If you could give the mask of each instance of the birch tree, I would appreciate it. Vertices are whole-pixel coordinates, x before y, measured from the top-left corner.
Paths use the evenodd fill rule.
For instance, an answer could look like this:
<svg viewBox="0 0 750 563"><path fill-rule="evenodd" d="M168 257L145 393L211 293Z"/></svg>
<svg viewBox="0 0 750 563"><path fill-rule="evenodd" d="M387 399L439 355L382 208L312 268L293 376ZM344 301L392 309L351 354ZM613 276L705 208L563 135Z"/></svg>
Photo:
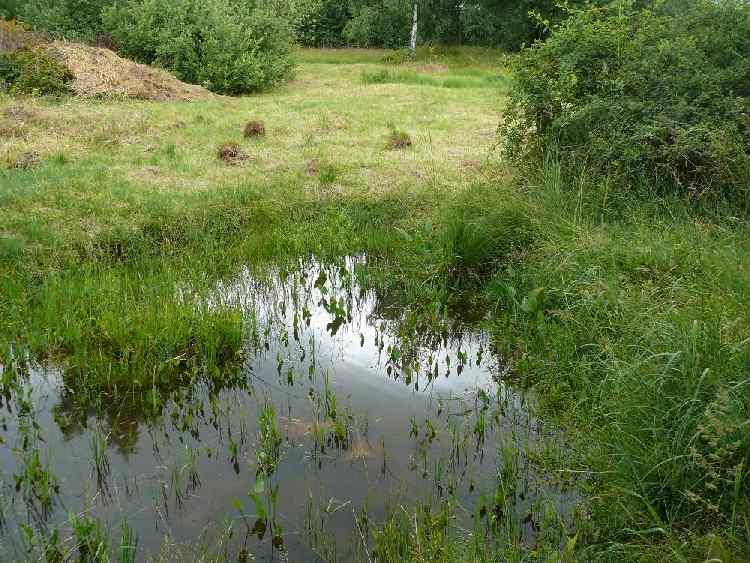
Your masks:
<svg viewBox="0 0 750 563"><path fill-rule="evenodd" d="M417 37L418 29L418 0L413 0L412 19L412 26L410 40L410 49L412 56L416 56Z"/></svg>

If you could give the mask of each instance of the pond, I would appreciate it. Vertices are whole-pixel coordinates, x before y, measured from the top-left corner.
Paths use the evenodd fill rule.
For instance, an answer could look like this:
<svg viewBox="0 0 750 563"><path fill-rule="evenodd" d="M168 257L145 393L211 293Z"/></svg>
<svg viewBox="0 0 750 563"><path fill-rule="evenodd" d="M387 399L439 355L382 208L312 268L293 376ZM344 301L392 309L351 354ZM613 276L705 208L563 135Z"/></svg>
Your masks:
<svg viewBox="0 0 750 563"><path fill-rule="evenodd" d="M531 415L526 398L503 383L504 363L493 354L486 335L447 317L429 328L406 321L404 309L363 288L356 273L366 260L355 256L330 265L307 259L289 270L260 274L246 267L233 278L218 283L209 295L197 295L187 287L179 288L180 296L199 307L240 307L245 320L246 358L240 376L228 377L225 386L195 378L157 400L149 415L132 410L74 419L68 413L76 398L65 392L64 367L32 365L0 407L0 560L22 559L58 530L60 544L75 551L92 534L109 538L115 552L131 550L132 561L155 557L176 545L202 545L230 559L312 561L369 557L368 527L380 522L395 509L451 499L455 528L471 530L483 498L495 495L500 480L512 488L511 501L521 540L533 542L540 503L549 503L562 514L569 514L579 496L538 472L526 453L556 438Z"/></svg>

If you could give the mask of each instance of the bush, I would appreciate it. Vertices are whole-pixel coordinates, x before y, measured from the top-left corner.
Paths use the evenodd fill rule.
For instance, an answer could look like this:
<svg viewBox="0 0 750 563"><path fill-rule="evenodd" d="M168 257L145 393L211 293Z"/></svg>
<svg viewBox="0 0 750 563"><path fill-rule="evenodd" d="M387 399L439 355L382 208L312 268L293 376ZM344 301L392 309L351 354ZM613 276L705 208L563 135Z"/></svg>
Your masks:
<svg viewBox="0 0 750 563"><path fill-rule="evenodd" d="M73 75L68 68L42 46L13 52L0 53L0 87L8 90L12 94L47 95L58 96L70 94L69 82L73 79Z"/></svg>
<svg viewBox="0 0 750 563"><path fill-rule="evenodd" d="M93 42L97 36L103 32L102 13L105 8L114 4L116 0L28 0L20 4L17 16L36 30L47 32L57 37L75 40Z"/></svg>
<svg viewBox="0 0 750 563"><path fill-rule="evenodd" d="M510 157L532 157L542 151L557 152L564 164L586 165L595 175L616 177L623 185L645 184L697 197L707 193L746 197L750 178L750 125L748 121L750 89L750 7L739 0L699 0L672 12L665 10L658 13L646 10L592 8L574 13L564 24L556 28L546 43L539 43L522 53L516 64L516 80L502 130Z"/></svg>
<svg viewBox="0 0 750 563"><path fill-rule="evenodd" d="M106 10L103 17L107 29L123 54L143 63L161 66L172 71L183 81L201 84L214 91L229 94L239 94L257 91L274 85L289 77L294 69L291 59L292 35L289 25L281 18L264 9L248 4L235 4L230 0L129 0L126 4Z"/></svg>
<svg viewBox="0 0 750 563"><path fill-rule="evenodd" d="M19 14L20 8L22 4L22 0L3 0L2 6L0 4L0 18L12 19L16 18Z"/></svg>

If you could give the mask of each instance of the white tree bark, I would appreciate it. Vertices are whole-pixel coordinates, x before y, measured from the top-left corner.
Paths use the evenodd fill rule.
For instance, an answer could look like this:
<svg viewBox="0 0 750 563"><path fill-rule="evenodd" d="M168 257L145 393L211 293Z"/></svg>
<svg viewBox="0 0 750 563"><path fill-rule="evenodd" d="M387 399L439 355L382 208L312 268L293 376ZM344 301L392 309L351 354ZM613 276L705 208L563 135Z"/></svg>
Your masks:
<svg viewBox="0 0 750 563"><path fill-rule="evenodd" d="M413 10L412 27L410 41L410 50L413 56L417 55L416 54L417 39L418 27L418 0L413 0Z"/></svg>

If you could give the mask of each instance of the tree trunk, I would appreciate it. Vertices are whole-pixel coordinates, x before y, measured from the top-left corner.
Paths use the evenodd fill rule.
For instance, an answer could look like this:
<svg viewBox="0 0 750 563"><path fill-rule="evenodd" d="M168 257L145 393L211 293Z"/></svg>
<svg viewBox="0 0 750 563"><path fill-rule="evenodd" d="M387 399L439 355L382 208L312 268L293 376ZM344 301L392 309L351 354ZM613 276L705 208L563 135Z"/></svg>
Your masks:
<svg viewBox="0 0 750 563"><path fill-rule="evenodd" d="M417 39L418 27L418 0L413 0L413 8L412 27L410 41L410 49L412 56L416 56Z"/></svg>

